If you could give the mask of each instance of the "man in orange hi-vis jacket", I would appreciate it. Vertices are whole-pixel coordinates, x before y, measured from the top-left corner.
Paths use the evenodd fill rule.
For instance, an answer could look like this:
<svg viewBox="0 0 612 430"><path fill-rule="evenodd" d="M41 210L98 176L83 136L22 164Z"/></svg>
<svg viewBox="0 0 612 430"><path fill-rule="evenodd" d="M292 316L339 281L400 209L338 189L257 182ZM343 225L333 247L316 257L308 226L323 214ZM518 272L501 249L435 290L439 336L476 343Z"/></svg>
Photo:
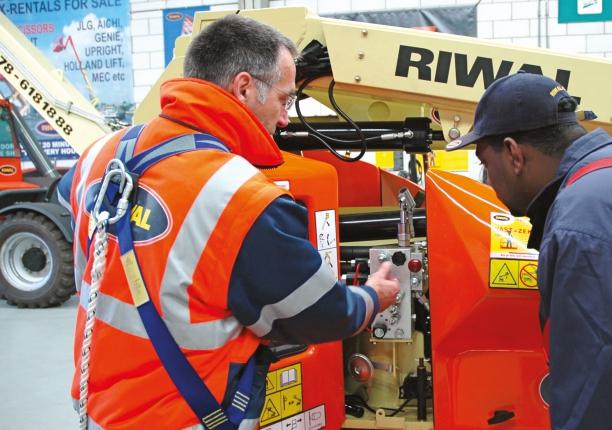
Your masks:
<svg viewBox="0 0 612 430"><path fill-rule="evenodd" d="M338 282L308 239L306 210L256 168L279 166L284 160L270 133L288 124L287 112L294 100L296 48L292 42L272 28L241 16L231 15L207 26L192 42L185 58L184 78L168 80L161 87L162 113L145 125L116 132L91 145L60 186L60 194L72 209L75 225L75 270L81 301L78 312L75 342L75 374L71 393L79 409L83 428L124 429L256 429L265 394L266 354L261 342L271 340L293 343L314 343L341 339L356 334L369 325L376 314L394 302L399 291L398 281L389 277L389 265L384 265L361 287L348 287ZM107 248L98 247L96 229L108 232ZM135 197L125 198L126 183L133 181ZM121 218L112 206L118 200L128 214ZM141 207L151 208L147 215L133 216ZM98 274L92 276L92 266L104 260ZM108 212L120 220L112 225Z"/></svg>

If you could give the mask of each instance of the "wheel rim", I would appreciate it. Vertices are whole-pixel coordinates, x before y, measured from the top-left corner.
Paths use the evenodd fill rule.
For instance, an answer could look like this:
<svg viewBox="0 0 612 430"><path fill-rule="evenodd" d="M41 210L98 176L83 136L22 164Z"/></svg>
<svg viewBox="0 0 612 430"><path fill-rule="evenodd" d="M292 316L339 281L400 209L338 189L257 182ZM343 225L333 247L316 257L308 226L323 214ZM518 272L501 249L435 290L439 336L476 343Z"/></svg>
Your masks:
<svg viewBox="0 0 612 430"><path fill-rule="evenodd" d="M12 235L3 245L0 249L0 269L4 277L11 285L20 290L29 292L34 291L42 287L47 283L51 276L52 267L51 260L51 251L45 242L32 233L23 232ZM33 254L35 257L33 261Z"/></svg>

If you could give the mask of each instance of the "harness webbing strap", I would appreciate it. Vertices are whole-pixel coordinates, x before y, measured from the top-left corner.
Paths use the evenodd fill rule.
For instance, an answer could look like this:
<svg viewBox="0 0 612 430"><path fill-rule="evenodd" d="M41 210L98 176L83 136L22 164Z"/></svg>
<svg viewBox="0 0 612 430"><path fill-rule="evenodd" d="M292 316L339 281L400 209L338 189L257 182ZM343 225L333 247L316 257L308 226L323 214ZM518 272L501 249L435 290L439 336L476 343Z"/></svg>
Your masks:
<svg viewBox="0 0 612 430"><path fill-rule="evenodd" d="M570 186L582 177L587 174L591 172L605 168L612 167L612 157L607 157L609 158L604 158L591 162L577 170L568 180L565 185L565 187Z"/></svg>
<svg viewBox="0 0 612 430"><path fill-rule="evenodd" d="M228 408L224 411L182 352L151 300L139 266L134 247L130 218L132 202L129 202L126 214L117 221L117 234L122 263L133 300L149 337L165 369L180 393L207 430L235 430L242 420L249 402L256 365L255 353L249 360L243 369L236 391ZM131 175L138 177L157 162L177 154L195 150L211 150L230 151L214 136L203 134L191 134L179 136L157 145L134 156L133 151L143 126L136 126L127 132L118 144L117 155ZM116 190L109 190L108 201L114 201ZM137 184L135 184L133 192L137 192Z"/></svg>

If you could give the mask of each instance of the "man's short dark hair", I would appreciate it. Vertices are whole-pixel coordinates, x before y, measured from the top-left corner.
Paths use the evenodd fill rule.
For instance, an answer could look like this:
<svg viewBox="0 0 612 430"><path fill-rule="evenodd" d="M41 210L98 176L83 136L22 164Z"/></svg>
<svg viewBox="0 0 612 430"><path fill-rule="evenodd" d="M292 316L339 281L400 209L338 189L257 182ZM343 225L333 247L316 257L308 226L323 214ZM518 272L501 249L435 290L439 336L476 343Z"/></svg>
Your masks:
<svg viewBox="0 0 612 430"><path fill-rule="evenodd" d="M585 129L578 123L563 123L537 129L513 133L512 132L494 136L489 136L482 139L486 144L490 145L497 151L501 150L504 138L510 137L521 144L529 144L545 155L554 156L561 156L570 145L577 139L587 133ZM558 112L575 112L577 105L576 101L571 97L565 97L559 101Z"/></svg>
<svg viewBox="0 0 612 430"><path fill-rule="evenodd" d="M286 48L294 58L297 54L296 44L276 30L269 26L249 18L237 15L228 15L212 23L194 37L187 51L184 62L184 76L206 80L225 88L238 73L245 71L266 81L273 85L280 79L280 73L278 67L279 54L282 47ZM256 80L260 93L267 94L267 87Z"/></svg>

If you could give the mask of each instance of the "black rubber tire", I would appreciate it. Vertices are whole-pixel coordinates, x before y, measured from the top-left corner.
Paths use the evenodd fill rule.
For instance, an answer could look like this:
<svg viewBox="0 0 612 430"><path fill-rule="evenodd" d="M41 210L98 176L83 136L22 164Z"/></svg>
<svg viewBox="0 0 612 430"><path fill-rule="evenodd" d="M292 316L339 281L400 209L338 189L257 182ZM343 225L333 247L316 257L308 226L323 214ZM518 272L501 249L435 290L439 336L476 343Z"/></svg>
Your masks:
<svg viewBox="0 0 612 430"><path fill-rule="evenodd" d="M34 212L20 211L8 215L0 224L0 296L4 296L8 303L19 307L42 308L57 306L69 299L75 291L72 247L55 224L42 215ZM48 273L48 278L43 279L40 286L33 288L23 288L27 281L25 277L21 287L12 281L20 272L20 268L5 264L8 258L12 261L25 260L18 255L10 254L14 249L11 245L15 243L15 239L20 237L32 237L34 243L40 242L46 247L45 252L35 251L38 258L37 263L42 264Z"/></svg>

